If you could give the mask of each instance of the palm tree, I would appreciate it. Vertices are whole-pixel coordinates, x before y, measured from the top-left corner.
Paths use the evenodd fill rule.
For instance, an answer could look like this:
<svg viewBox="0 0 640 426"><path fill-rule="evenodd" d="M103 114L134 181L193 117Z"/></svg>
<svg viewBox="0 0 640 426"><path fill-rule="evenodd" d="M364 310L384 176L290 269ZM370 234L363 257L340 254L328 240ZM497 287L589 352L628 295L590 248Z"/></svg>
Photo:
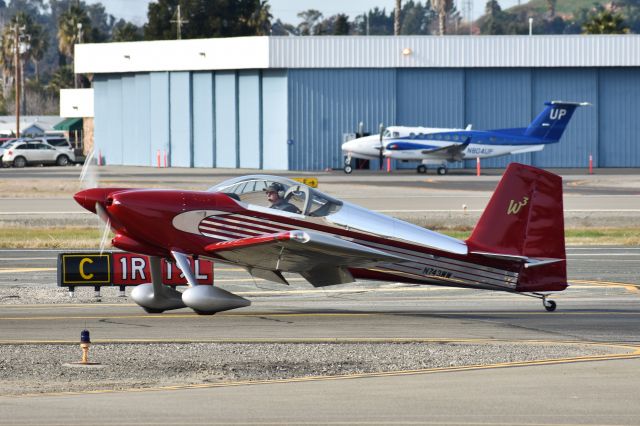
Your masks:
<svg viewBox="0 0 640 426"><path fill-rule="evenodd" d="M611 11L599 6L596 10L591 13L588 20L584 23L582 28L584 34L624 34L629 32L629 28L625 25L623 16L616 12Z"/></svg>
<svg viewBox="0 0 640 426"><path fill-rule="evenodd" d="M69 7L69 9L60 15L58 23L58 38L59 42L58 47L60 52L66 57L70 58L72 63L74 59L74 45L80 42L80 37L82 33L82 42L90 41L91 27L91 21L86 9L82 5L82 3L75 3Z"/></svg>
<svg viewBox="0 0 640 426"><path fill-rule="evenodd" d="M33 63L35 71L35 80L39 82L39 64L49 48L49 38L44 29L41 25L34 23L31 29L27 28L28 34L30 39L29 43L28 56L29 60Z"/></svg>
<svg viewBox="0 0 640 426"><path fill-rule="evenodd" d="M401 24L401 18L400 20L401 12L401 0L395 0L395 4L394 25L394 35L397 35L396 36L400 34Z"/></svg>
<svg viewBox="0 0 640 426"><path fill-rule="evenodd" d="M453 7L453 0L433 0L432 3L434 8L438 15L439 29L439 35L444 35L446 31L446 22L448 14L450 13Z"/></svg>
<svg viewBox="0 0 640 426"><path fill-rule="evenodd" d="M256 8L249 18L248 22L249 26L255 30L255 34L259 36L265 35L269 35L271 32L271 20L273 17L270 11L270 6L267 0L260 0Z"/></svg>

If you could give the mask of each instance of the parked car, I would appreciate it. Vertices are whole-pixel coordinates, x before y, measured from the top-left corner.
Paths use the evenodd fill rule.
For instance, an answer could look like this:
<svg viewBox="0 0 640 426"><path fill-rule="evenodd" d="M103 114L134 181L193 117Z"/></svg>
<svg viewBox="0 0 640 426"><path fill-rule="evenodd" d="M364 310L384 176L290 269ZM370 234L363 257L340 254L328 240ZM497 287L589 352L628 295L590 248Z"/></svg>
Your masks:
<svg viewBox="0 0 640 426"><path fill-rule="evenodd" d="M20 139L12 138L14 139L10 139L3 141L0 145L0 164L3 165L2 162L2 158L4 153L8 148L16 143L21 141L25 139ZM8 167L9 165L5 166Z"/></svg>
<svg viewBox="0 0 640 426"><path fill-rule="evenodd" d="M69 140L63 137L39 137L37 138L31 138L30 141L40 142L48 144L56 149L63 151L67 155L69 162L74 163L77 161L77 155L75 150L73 146L69 141Z"/></svg>
<svg viewBox="0 0 640 426"><path fill-rule="evenodd" d="M7 147L2 157L2 162L3 166L24 167L29 164L55 164L61 166L67 166L70 162L70 157L68 153L61 149L57 149L46 143L35 141L17 141Z"/></svg>

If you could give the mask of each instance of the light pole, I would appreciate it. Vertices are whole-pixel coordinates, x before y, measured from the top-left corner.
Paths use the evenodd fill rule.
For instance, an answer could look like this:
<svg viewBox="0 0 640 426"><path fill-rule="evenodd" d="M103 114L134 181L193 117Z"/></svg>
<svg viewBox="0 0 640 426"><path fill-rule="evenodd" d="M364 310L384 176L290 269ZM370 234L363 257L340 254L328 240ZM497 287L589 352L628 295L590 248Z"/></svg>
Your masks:
<svg viewBox="0 0 640 426"><path fill-rule="evenodd" d="M82 34L83 36L82 30L82 26L83 26L81 22L77 22L77 38L78 44L82 43ZM74 49L74 53L73 57L74 65L74 88L78 88L78 76L75 72L75 46Z"/></svg>

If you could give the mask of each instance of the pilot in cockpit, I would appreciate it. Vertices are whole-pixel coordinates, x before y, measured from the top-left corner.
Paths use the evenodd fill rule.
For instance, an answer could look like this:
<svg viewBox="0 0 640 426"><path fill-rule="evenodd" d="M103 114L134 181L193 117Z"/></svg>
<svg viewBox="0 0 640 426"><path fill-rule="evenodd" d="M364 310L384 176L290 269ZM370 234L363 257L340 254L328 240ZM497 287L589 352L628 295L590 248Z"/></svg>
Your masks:
<svg viewBox="0 0 640 426"><path fill-rule="evenodd" d="M272 208L284 211L295 213L300 213L300 210L293 204L284 199L284 188L281 184L277 183L271 183L265 190L268 200L271 204L270 208Z"/></svg>

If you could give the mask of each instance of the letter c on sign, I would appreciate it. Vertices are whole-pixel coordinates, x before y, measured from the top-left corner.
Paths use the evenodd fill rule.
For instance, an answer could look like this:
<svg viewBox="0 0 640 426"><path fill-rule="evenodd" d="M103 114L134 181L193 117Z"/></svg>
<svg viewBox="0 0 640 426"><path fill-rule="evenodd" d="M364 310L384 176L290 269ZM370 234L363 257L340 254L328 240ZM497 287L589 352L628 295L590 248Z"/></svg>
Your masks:
<svg viewBox="0 0 640 426"><path fill-rule="evenodd" d="M84 258L80 261L79 268L79 272L82 278L86 280L90 280L94 277L93 273L86 274L84 271L84 264L87 263L93 263L93 260L89 258Z"/></svg>

